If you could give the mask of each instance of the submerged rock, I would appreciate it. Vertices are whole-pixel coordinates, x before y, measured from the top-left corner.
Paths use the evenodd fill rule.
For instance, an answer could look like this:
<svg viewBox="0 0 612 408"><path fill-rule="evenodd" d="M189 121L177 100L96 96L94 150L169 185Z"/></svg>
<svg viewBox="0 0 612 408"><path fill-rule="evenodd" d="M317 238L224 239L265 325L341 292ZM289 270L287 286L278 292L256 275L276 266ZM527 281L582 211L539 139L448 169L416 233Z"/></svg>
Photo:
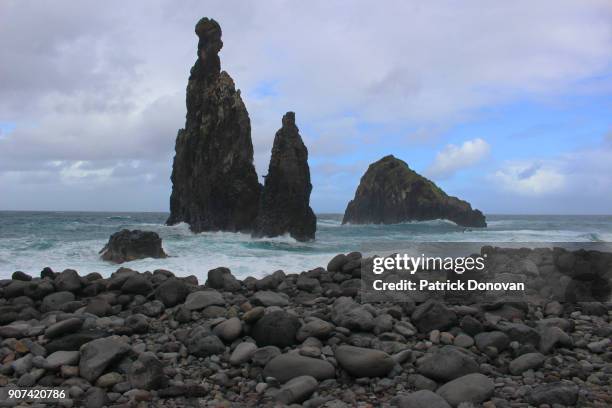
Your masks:
<svg viewBox="0 0 612 408"><path fill-rule="evenodd" d="M467 202L448 195L433 182L411 170L405 162L390 155L370 165L368 169L361 179L353 200L348 203L343 219L343 223L364 224L389 224L410 221L418 221L438 219L446 219L454 222L459 225L469 227L486 227L486 221L484 215L478 210L472 209L471 205Z"/></svg>
<svg viewBox="0 0 612 408"><path fill-rule="evenodd" d="M302 140L295 122L295 112L287 112L282 119L282 126L275 136L268 172L265 181L260 203L259 212L255 225L253 236L260 236L274 237L288 233L299 242L315 239L316 223L316 217L309 205L310 195L312 188L308 163L308 151Z"/></svg>
<svg viewBox="0 0 612 408"><path fill-rule="evenodd" d="M187 88L187 112L185 128L179 130L176 141L175 154L171 179L173 186L170 202L170 215L167 221L169 225L186 222L194 232L223 230L228 231L251 231L257 214L261 187L253 163L253 150L250 120L244 103L229 74L220 71L220 60L218 54L223 45L220 25L214 19L202 18L194 29L199 38L197 60L192 68Z"/></svg>
<svg viewBox="0 0 612 408"><path fill-rule="evenodd" d="M103 260L116 263L120 263L147 258L166 258L167 256L162 247L162 241L157 233L150 231L132 230L124 229L111 235L109 241L106 245L100 252Z"/></svg>

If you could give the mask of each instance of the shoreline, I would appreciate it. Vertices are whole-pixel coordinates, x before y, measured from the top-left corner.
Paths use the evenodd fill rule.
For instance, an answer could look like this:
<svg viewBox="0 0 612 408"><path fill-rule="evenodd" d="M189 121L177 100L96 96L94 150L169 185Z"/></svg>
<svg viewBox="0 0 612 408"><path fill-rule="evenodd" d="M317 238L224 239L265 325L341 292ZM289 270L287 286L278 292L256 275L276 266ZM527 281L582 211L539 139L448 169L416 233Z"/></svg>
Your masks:
<svg viewBox="0 0 612 408"><path fill-rule="evenodd" d="M293 275L278 271L261 278L236 279L226 267L210 270L204 283L194 276L176 277L169 271L138 272L122 266L108 279L94 273L82 276L72 269L57 273L45 268L38 279L16 272L11 280L0 280L1 386L67 387L71 397L60 406L117 407L152 406L281 406L300 403L305 407L346 407L359 406L410 407L422 400L426 406L456 406L463 400L486 408L549 404L603 407L612 404L609 391L612 324L612 302L568 302L552 300L552 296L528 297L524 301L460 302L438 297L412 300L363 302L361 296L362 255L356 252L336 255L326 266ZM510 258L516 249L503 253Z"/></svg>

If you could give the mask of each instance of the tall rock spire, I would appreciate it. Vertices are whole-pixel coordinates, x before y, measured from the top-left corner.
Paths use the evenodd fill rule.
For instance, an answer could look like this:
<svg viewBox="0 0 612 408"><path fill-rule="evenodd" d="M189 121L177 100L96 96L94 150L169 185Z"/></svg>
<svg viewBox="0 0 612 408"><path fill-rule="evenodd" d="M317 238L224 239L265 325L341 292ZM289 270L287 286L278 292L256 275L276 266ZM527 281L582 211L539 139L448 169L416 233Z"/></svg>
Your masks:
<svg viewBox="0 0 612 408"><path fill-rule="evenodd" d="M224 71L220 70L219 52L223 46L220 25L214 19L202 18L194 28L198 38L197 60L192 68L187 87L187 111L185 128L178 131L171 179L173 186L170 201L170 215L166 223L171 224L187 222L193 232L212 231L251 231L256 217L261 189L253 163L253 149L249 114L231 77Z"/></svg>
<svg viewBox="0 0 612 408"><path fill-rule="evenodd" d="M308 163L308 151L302 140L295 122L295 114L287 111L282 120L282 126L275 136L269 168L265 181L259 208L259 214L255 225L254 236L266 236L270 237L282 235L288 233L297 240L302 241L315 239L316 223L316 218L309 205L310 195L312 188Z"/></svg>

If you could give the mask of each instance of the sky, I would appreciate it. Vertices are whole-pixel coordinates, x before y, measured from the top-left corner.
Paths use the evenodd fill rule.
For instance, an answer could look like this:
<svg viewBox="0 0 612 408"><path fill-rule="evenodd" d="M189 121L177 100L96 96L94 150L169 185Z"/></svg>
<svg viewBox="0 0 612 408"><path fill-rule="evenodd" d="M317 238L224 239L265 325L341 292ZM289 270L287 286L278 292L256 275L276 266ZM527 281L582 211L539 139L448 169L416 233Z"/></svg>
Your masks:
<svg viewBox="0 0 612 408"><path fill-rule="evenodd" d="M286 111L295 111L297 124L308 148L313 189L310 202L315 212L343 212L369 164L391 153L451 194L467 200L485 213L524 214L612 214L612 2L607 0L473 1L405 1L179 1L0 1L0 210L161 211L169 210L170 176L176 134L185 122L185 91L189 70L196 58L195 23L204 15L218 20L223 30L222 68L232 76L250 113L257 174L265 176L274 136Z"/></svg>

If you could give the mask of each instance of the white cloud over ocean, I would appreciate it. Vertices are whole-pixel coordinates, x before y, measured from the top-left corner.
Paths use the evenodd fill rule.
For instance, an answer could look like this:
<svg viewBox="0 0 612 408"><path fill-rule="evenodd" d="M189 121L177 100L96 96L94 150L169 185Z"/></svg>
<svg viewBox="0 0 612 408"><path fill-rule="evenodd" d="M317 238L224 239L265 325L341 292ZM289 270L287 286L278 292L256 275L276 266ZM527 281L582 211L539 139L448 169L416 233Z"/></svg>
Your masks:
<svg viewBox="0 0 612 408"><path fill-rule="evenodd" d="M485 158L490 153L490 146L484 139L477 138L472 140L468 140L459 146L452 144L447 145L442 151L438 152L433 163L427 170L427 174L435 178L445 178L450 176L456 172L462 169L468 168L476 164Z"/></svg>

